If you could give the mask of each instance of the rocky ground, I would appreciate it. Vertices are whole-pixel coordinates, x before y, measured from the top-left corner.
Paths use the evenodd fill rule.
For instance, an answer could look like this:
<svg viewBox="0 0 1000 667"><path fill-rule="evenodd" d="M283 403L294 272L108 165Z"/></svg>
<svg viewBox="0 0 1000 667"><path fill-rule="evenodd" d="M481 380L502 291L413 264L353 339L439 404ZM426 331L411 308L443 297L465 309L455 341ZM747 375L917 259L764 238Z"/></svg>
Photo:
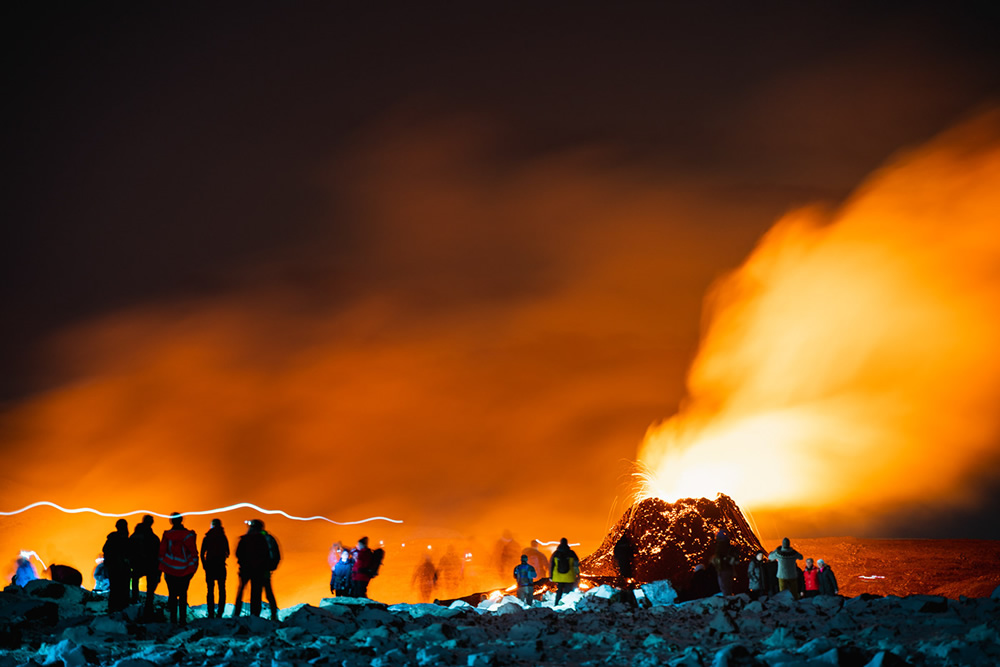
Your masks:
<svg viewBox="0 0 1000 667"><path fill-rule="evenodd" d="M1000 588L990 598L957 599L920 595L906 597L826 596L795 602L785 593L753 603L747 596L717 597L674 605L672 589L664 582L646 587L642 608L633 611L617 600L619 593L606 585L572 597L554 610L551 599L527 610L513 597L486 601L477 608L458 601L451 608L432 604L388 606L377 602L348 599L326 599L317 607L302 604L283 611L278 621L258 618L206 619L203 608L193 608L185 629L162 623L138 624L136 606L116 615L103 614L106 602L83 590L39 579L23 589L11 586L0 594L0 667L31 665L146 667L154 665L218 665L276 667L299 665L692 665L785 665L1000 665Z"/></svg>

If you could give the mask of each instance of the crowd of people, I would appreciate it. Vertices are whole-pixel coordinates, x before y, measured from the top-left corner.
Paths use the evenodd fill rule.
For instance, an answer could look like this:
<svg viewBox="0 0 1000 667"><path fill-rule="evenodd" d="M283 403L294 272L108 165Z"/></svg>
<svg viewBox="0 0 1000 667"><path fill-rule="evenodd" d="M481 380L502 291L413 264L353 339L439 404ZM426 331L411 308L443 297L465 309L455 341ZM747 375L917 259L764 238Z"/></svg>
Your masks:
<svg viewBox="0 0 1000 667"><path fill-rule="evenodd" d="M185 626L187 620L189 584L200 566L204 572L207 588L207 614L209 618L222 618L226 603L227 562L231 554L229 541L220 519L213 518L198 550L196 531L186 528L182 514L174 513L170 518L170 527L159 538L153 530L154 517L146 514L130 535L127 520L123 518L116 521L115 530L107 536L94 575L98 590L106 590L109 614L123 610L130 604L140 602L140 580L145 580L144 619L152 621L155 593L162 578L167 586L167 612L170 622ZM238 567L238 582L233 615L241 615L244 590L250 585L250 615L261 616L262 596L267 595L272 618L277 618L278 607L271 583L271 575L280 562L281 554L277 540L266 531L263 520L255 519L247 522L247 531L239 540L235 551Z"/></svg>

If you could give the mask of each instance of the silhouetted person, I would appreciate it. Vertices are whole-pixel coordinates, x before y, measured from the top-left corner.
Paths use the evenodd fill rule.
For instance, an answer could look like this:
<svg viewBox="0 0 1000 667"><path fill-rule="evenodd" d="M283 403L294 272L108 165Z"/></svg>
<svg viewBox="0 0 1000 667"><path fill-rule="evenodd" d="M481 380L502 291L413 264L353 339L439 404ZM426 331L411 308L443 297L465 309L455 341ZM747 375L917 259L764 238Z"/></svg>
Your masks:
<svg viewBox="0 0 1000 667"><path fill-rule="evenodd" d="M752 600L756 600L762 595L767 594L767 564L764 558L765 555L763 551L758 551L749 562L747 570L748 580L748 592Z"/></svg>
<svg viewBox="0 0 1000 667"><path fill-rule="evenodd" d="M414 572L411 582L411 587L415 588L418 592L420 602L429 602L438 581L438 572L432 562L429 552L422 563L418 565Z"/></svg>
<svg viewBox="0 0 1000 667"><path fill-rule="evenodd" d="M262 594L265 582L269 577L269 547L263 531L263 523L256 519L249 522L247 531L239 540L236 552L239 569L239 582L235 600L233 617L241 616L243 593L246 585L250 583L250 615L260 617L262 605Z"/></svg>
<svg viewBox="0 0 1000 667"><path fill-rule="evenodd" d="M352 589L351 596L359 598L368 598L367 590L372 577L373 559L373 554L368 545L368 537L363 537L359 539L357 546L352 552L352 557L354 561L352 572Z"/></svg>
<svg viewBox="0 0 1000 667"><path fill-rule="evenodd" d="M137 602L139 598L139 579L146 577L146 595L143 614L146 620L151 620L156 589L161 579L159 556L160 540L153 531L154 518L150 515L145 515L140 523L136 525L132 535L129 539L129 547L132 567L131 584L132 601Z"/></svg>
<svg viewBox="0 0 1000 667"><path fill-rule="evenodd" d="M777 562L777 578L779 591L789 590L796 600L799 596L799 585L796 561L803 558L802 554L790 547L790 539L785 537L781 546L771 552L768 559Z"/></svg>
<svg viewBox="0 0 1000 667"><path fill-rule="evenodd" d="M562 538L550 561L551 581L557 584L555 605L558 605L563 595L573 590L579 578L579 560L576 554L569 546L567 538Z"/></svg>
<svg viewBox="0 0 1000 667"><path fill-rule="evenodd" d="M768 595L771 596L775 595L779 592L778 587L778 580L777 576L778 570L778 562L767 559L765 562L766 566L765 570L767 575L766 582L766 590Z"/></svg>
<svg viewBox="0 0 1000 667"><path fill-rule="evenodd" d="M819 570L814 566L814 562L812 558L807 558L805 562L806 566L802 573L802 594L804 598L814 597L820 595L819 580Z"/></svg>
<svg viewBox="0 0 1000 667"><path fill-rule="evenodd" d="M533 605L534 597L534 580L537 575L535 568L530 564L528 555L522 554L520 564L513 571L513 575L517 584L517 596L523 603L529 607Z"/></svg>
<svg viewBox="0 0 1000 667"><path fill-rule="evenodd" d="M116 523L116 530L108 535L103 548L105 571L109 582L108 613L124 610L129 604L129 589L131 574L129 559L129 543L128 524L125 519L119 519Z"/></svg>
<svg viewBox="0 0 1000 667"><path fill-rule="evenodd" d="M528 564L535 568L537 574L537 578L544 578L548 576L548 558L537 548L540 546L538 540L532 540L529 547L524 549L522 555L528 556Z"/></svg>
<svg viewBox="0 0 1000 667"><path fill-rule="evenodd" d="M502 580L506 580L508 574L519 562L522 551L521 546L514 540L510 530L505 530L501 539L496 543L494 554L496 560L497 570Z"/></svg>
<svg viewBox="0 0 1000 667"><path fill-rule="evenodd" d="M698 564L694 569L693 575L683 596L683 601L690 600L699 599L712 596L719 592L718 582L718 578L713 568L708 568L703 564Z"/></svg>
<svg viewBox="0 0 1000 667"><path fill-rule="evenodd" d="M817 561L819 573L818 579L819 581L819 590L821 595L839 595L839 586L833 571L830 567L822 558Z"/></svg>
<svg viewBox="0 0 1000 667"><path fill-rule="evenodd" d="M270 618L275 621L279 620L278 615L279 610L273 588L273 571L277 568L281 558L280 548L276 539L265 530L265 523L261 520L257 520L268 547L268 564L262 587L265 596L270 606L271 614Z"/></svg>
<svg viewBox="0 0 1000 667"><path fill-rule="evenodd" d="M205 573L207 590L207 618L222 618L225 609L226 599L227 560L230 554L230 546L220 519L216 518L211 521L211 527L204 537L200 553L201 562ZM215 608L215 591L218 587L218 609Z"/></svg>
<svg viewBox="0 0 1000 667"><path fill-rule="evenodd" d="M459 591L463 577L463 564L453 544L449 545L439 562L438 567L441 583L446 595L456 595Z"/></svg>
<svg viewBox="0 0 1000 667"><path fill-rule="evenodd" d="M351 593L351 578L353 567L353 563L350 552L343 548L340 552L340 558L334 567L332 571L330 588L332 593L339 597L348 597Z"/></svg>
<svg viewBox="0 0 1000 667"><path fill-rule="evenodd" d="M632 578L634 576L633 567L635 553L633 544L626 530L614 545L613 554L619 573L619 586L623 593L624 601L633 607L639 607L634 594Z"/></svg>
<svg viewBox="0 0 1000 667"><path fill-rule="evenodd" d="M159 553L160 569L164 576L168 591L168 601L167 608L170 622L186 626L188 604L187 595L190 582L198 567L199 560L196 533L183 526L183 517L175 511L170 518L172 528L164 533L161 540Z"/></svg>
<svg viewBox="0 0 1000 667"><path fill-rule="evenodd" d="M735 568L737 557L735 550L731 547L727 536L725 540L718 540L716 544L716 552L712 559L712 564L715 569L718 580L719 589L724 596L731 596L733 593L733 589L735 577Z"/></svg>
<svg viewBox="0 0 1000 667"><path fill-rule="evenodd" d="M80 571L70 566L64 565L54 564L49 567L49 575L51 580L59 582L67 586L82 586L83 577Z"/></svg>

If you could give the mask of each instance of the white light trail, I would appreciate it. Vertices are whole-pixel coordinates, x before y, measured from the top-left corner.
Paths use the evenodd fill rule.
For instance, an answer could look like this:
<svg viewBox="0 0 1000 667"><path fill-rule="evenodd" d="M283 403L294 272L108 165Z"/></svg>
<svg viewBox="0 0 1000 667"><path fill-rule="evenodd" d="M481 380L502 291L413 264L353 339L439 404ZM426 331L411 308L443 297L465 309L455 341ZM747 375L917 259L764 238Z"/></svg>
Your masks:
<svg viewBox="0 0 1000 667"><path fill-rule="evenodd" d="M381 516L376 516L354 521L340 522L322 516L300 517L291 515L281 510L273 510L265 509L251 503L238 503L233 505L214 509L185 512L181 512L181 516L196 516L222 513L242 509L251 509L266 515L280 515L292 520L303 521L325 521L329 523L342 526L355 525L376 521L384 521L401 525L404 521ZM68 514L89 513L110 518L122 518L135 515L142 515L146 514L169 519L171 515L148 510L136 510L119 514L103 512L92 508L65 508L57 504L47 501L38 501L15 511L7 512L0 511L0 516L13 516L38 507L48 506Z"/></svg>
<svg viewBox="0 0 1000 667"><path fill-rule="evenodd" d="M48 569L44 562L40 557L35 551L29 551L21 550L19 556L29 561L32 556L41 564L44 571Z"/></svg>
<svg viewBox="0 0 1000 667"><path fill-rule="evenodd" d="M560 541L544 541L535 539L537 540L533 540L539 544L539 545L548 546L556 545L560 544ZM569 543L570 547L580 546L581 543Z"/></svg>

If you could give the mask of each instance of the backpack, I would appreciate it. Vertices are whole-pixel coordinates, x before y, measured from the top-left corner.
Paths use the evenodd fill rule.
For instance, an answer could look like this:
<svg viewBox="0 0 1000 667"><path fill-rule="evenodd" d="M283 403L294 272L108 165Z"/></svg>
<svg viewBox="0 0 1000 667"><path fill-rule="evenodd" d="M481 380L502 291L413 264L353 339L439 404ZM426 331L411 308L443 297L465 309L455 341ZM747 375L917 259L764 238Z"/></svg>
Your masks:
<svg viewBox="0 0 1000 667"><path fill-rule="evenodd" d="M570 566L571 560L568 555L560 555L556 557L556 568L558 572L564 574L570 572Z"/></svg>
<svg viewBox="0 0 1000 667"><path fill-rule="evenodd" d="M379 548L372 551L372 558L371 563L368 569L369 573L372 578L378 576L380 568L384 559L385 553L384 548Z"/></svg>
<svg viewBox="0 0 1000 667"><path fill-rule="evenodd" d="M268 568L272 571L278 568L281 558L280 549L276 540L270 533L263 532L268 546Z"/></svg>

